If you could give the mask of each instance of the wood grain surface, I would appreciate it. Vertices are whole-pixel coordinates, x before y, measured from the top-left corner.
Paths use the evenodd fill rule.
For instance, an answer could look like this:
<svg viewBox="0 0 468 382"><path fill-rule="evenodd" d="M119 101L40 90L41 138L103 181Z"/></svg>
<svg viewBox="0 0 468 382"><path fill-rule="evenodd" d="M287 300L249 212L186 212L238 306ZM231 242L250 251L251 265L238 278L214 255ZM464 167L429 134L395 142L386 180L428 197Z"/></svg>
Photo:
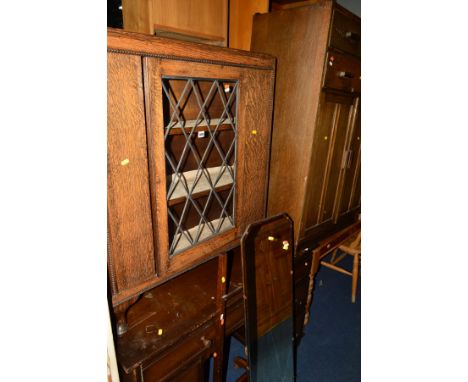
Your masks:
<svg viewBox="0 0 468 382"><path fill-rule="evenodd" d="M154 33L154 29L152 20L153 10L153 0L122 0L122 6L123 26L125 30L130 31L144 33L151 35Z"/></svg>
<svg viewBox="0 0 468 382"><path fill-rule="evenodd" d="M148 171L142 78L141 59L137 56L129 56L109 53L108 58L108 216L109 251L111 259L110 272L117 292L133 286L155 275L155 267L152 234L151 210L149 196Z"/></svg>
<svg viewBox="0 0 468 382"><path fill-rule="evenodd" d="M321 87L324 57L326 53L329 25L326 21L331 16L331 5L322 7L306 7L274 12L263 15L254 15L254 21L251 51L271 54L278 57L275 96L274 125L272 143L268 212L269 216L282 212L287 212L295 222L295 236L298 240L303 206L306 180L313 140L313 133Z"/></svg>
<svg viewBox="0 0 468 382"><path fill-rule="evenodd" d="M219 251L226 250L237 244L242 230L249 224L265 216L269 150L272 116L275 60L269 56L159 38L126 32L108 30L109 79L109 193L109 225L110 239L109 272L111 277L113 306L129 301L146 291L216 256ZM183 77L201 79L218 79L238 82L237 117L238 132L235 213L235 227L206 240L173 256L169 256L168 223L166 191L167 174L164 152L164 110L162 98L162 77ZM223 130L223 139L229 138ZM127 169L132 169L132 173L124 173ZM125 231L115 231L124 227Z"/></svg>
<svg viewBox="0 0 468 382"><path fill-rule="evenodd" d="M264 13L268 12L269 4L269 0L229 0L229 47L232 48L246 50L250 50L252 32L253 16L257 13Z"/></svg>
<svg viewBox="0 0 468 382"><path fill-rule="evenodd" d="M342 190L340 193L340 198L337 202L337 209L336 207L337 219L338 217L359 206L352 202L354 193L356 189L358 178L360 173L361 139L360 106L360 98L356 98L353 107L353 115L349 133L349 140L346 149L346 159L344 176Z"/></svg>
<svg viewBox="0 0 468 382"><path fill-rule="evenodd" d="M361 156L359 150L350 149L350 137L354 130L355 121L360 124L360 119L355 117L355 102L360 96L360 53L353 49L360 45L360 19L332 1L298 2L281 1L276 3L281 10L262 15L255 15L251 50L277 56L277 74L268 202L268 216L285 211L295 220L295 236L297 242L305 238L308 232L325 233L338 229L337 220L348 214L355 204L349 200L359 199L355 192L360 192L358 181L357 160ZM340 215L343 189L347 205Z"/></svg>
<svg viewBox="0 0 468 382"><path fill-rule="evenodd" d="M185 31L188 34L192 34L196 36L207 35L215 37L223 42L224 46L227 46L228 20L228 0L222 0L152 0L153 4L153 11L152 18L153 24L161 25L165 27L173 28Z"/></svg>
<svg viewBox="0 0 468 382"><path fill-rule="evenodd" d="M245 70L241 78L240 87L239 106L238 158L239 162L238 169L238 183L237 216L240 232L244 232L248 225L266 216L267 192L269 168L269 157L272 121L272 108L274 77L273 71Z"/></svg>
<svg viewBox="0 0 468 382"><path fill-rule="evenodd" d="M182 41L165 39L138 33L128 32L116 29L108 28L108 37L107 42L108 50L115 50L122 51L138 55L152 55L163 58L180 59L185 61L210 62L217 64L225 64L242 67L242 66L269 70L274 68L275 59L267 54L254 54L245 51L239 50L215 47L199 43L191 43Z"/></svg>

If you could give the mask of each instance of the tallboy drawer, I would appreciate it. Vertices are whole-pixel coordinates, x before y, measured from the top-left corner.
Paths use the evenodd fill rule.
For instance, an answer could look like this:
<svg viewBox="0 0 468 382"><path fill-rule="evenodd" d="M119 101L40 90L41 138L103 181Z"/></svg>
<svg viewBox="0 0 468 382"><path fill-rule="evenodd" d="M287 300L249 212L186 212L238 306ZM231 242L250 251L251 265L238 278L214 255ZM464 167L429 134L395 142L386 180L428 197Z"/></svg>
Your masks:
<svg viewBox="0 0 468 382"><path fill-rule="evenodd" d="M328 52L326 60L326 72L324 80L324 87L327 88L341 90L351 92L360 92L361 81L360 79L361 73L360 64L360 60L346 55L334 52Z"/></svg>
<svg viewBox="0 0 468 382"><path fill-rule="evenodd" d="M342 12L340 9L335 9L333 13L333 18L330 37L329 46L357 56L361 56L361 29L360 20Z"/></svg>

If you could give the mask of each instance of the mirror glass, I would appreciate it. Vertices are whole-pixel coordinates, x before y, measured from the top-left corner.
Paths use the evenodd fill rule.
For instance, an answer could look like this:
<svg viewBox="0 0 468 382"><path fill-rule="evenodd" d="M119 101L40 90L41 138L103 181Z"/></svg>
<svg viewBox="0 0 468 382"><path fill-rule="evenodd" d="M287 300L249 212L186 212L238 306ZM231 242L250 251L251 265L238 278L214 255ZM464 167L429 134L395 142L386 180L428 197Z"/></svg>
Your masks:
<svg viewBox="0 0 468 382"><path fill-rule="evenodd" d="M293 225L291 220L285 213L250 225L243 236L241 241L243 274L245 301L246 343L251 382L264 382L268 381L289 382L294 380L294 335L293 312Z"/></svg>

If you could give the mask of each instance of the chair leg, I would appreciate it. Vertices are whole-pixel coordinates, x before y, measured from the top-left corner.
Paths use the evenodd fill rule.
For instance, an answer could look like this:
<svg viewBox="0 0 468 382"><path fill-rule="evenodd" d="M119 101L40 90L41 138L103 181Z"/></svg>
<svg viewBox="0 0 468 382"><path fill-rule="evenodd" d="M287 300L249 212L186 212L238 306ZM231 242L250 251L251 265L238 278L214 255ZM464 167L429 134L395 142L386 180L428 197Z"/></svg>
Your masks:
<svg viewBox="0 0 468 382"><path fill-rule="evenodd" d="M353 261L352 281L352 303L355 303L358 280L359 270L359 255L355 253Z"/></svg>

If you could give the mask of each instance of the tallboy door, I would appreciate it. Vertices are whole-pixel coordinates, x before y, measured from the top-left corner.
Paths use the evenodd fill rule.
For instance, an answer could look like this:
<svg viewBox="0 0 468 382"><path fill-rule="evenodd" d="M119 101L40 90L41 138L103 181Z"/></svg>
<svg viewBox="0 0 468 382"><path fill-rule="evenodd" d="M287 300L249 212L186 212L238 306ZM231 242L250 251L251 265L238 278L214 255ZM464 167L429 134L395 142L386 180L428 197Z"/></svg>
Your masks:
<svg viewBox="0 0 468 382"><path fill-rule="evenodd" d="M147 125L149 170L154 232L158 255L158 268L161 274L177 272L184 268L216 254L216 250L237 238L248 223L263 217L265 208L265 185L268 157L267 145L269 141L271 110L267 110L270 103L258 98L263 94L271 97L270 72L237 67L145 57L143 63Z"/></svg>
<svg viewBox="0 0 468 382"><path fill-rule="evenodd" d="M322 190L318 220L319 224L328 221L332 219L336 210L341 190L341 186L344 173L345 148L347 135L349 131L349 127L352 122L353 102L353 98L338 96L333 96L333 98L329 98L329 102L333 103L335 107L335 119L333 128L332 139L333 145L329 154L328 172L325 179L324 186Z"/></svg>
<svg viewBox="0 0 468 382"><path fill-rule="evenodd" d="M361 133L360 112L359 97L355 101L355 114L353 117L353 122L350 126L348 146L344 154L343 169L344 167L344 177L343 188L340 196L339 205L339 209L337 209L337 220L341 216L359 207L360 203L360 174L361 168L360 164L361 160Z"/></svg>
<svg viewBox="0 0 468 382"><path fill-rule="evenodd" d="M332 220L335 207L342 182L343 170L343 162L347 135L352 118L353 104L353 98L330 93L323 93L319 109L316 129L314 135L314 145L308 178L308 188L306 206L304 213L305 225L305 230L310 229L318 225Z"/></svg>

